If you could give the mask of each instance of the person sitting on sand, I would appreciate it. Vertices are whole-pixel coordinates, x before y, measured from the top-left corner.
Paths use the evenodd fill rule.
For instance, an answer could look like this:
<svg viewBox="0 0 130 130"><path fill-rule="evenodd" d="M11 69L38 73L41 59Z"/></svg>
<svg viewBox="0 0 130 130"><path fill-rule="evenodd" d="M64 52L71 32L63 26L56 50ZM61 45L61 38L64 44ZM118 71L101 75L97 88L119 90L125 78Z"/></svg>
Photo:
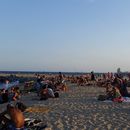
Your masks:
<svg viewBox="0 0 130 130"><path fill-rule="evenodd" d="M51 98L55 98L54 91L50 88L49 87L47 88L48 92L48 97Z"/></svg>
<svg viewBox="0 0 130 130"><path fill-rule="evenodd" d="M106 89L106 93L107 99L111 99L111 101L114 97L114 89L112 85L110 84L112 83L107 83Z"/></svg>
<svg viewBox="0 0 130 130"><path fill-rule="evenodd" d="M18 87L14 87L16 88L12 87L11 90L11 92L9 94L9 101L15 101L19 99L20 97L20 91Z"/></svg>
<svg viewBox="0 0 130 130"><path fill-rule="evenodd" d="M123 79L125 80L122 80L121 91L121 95L124 97L130 97L130 94L128 93L127 86L127 79Z"/></svg>
<svg viewBox="0 0 130 130"><path fill-rule="evenodd" d="M11 120L10 126L8 126L16 129L21 129L22 130L24 127L24 116L22 112L17 108L13 107L9 105L7 107L7 112L9 113Z"/></svg>
<svg viewBox="0 0 130 130"><path fill-rule="evenodd" d="M0 89L0 104L3 103L2 95L2 91Z"/></svg>
<svg viewBox="0 0 130 130"><path fill-rule="evenodd" d="M15 94L14 93L14 87L11 87L11 89L9 93L9 102L14 100L13 99L13 98Z"/></svg>
<svg viewBox="0 0 130 130"><path fill-rule="evenodd" d="M1 95L2 99L2 103L7 103L8 101L8 90L2 89L2 94Z"/></svg>
<svg viewBox="0 0 130 130"><path fill-rule="evenodd" d="M40 94L40 100L47 100L49 98L58 98L59 96L58 92L54 92L52 88L50 86L46 85L41 89Z"/></svg>
<svg viewBox="0 0 130 130"><path fill-rule="evenodd" d="M67 83L62 82L59 86L59 83L56 87L58 91L64 91L65 92L69 90L67 85L65 84Z"/></svg>
<svg viewBox="0 0 130 130"><path fill-rule="evenodd" d="M48 98L48 92L47 85L43 85L39 93L40 99L41 100L47 100Z"/></svg>
<svg viewBox="0 0 130 130"><path fill-rule="evenodd" d="M124 100L120 92L119 88L115 86L114 89L114 96L113 101L116 102L122 102Z"/></svg>
<svg viewBox="0 0 130 130"><path fill-rule="evenodd" d="M17 109L19 108L12 106L14 105L8 104L7 106L7 110L5 112L1 113L0 118L0 122L2 122L3 126L2 130L5 130L3 129L8 130L25 130L24 127L24 116L20 109Z"/></svg>
<svg viewBox="0 0 130 130"><path fill-rule="evenodd" d="M20 99L20 92L19 87L15 87L14 90L14 95L13 100L15 101Z"/></svg>
<svg viewBox="0 0 130 130"><path fill-rule="evenodd" d="M106 94L104 95L100 95L98 96L98 100L102 101L107 100L111 100L115 102L122 102L123 100L123 99L118 87L118 84L115 83L114 85L111 85L111 83L107 83L106 90Z"/></svg>
<svg viewBox="0 0 130 130"><path fill-rule="evenodd" d="M127 87L127 80L121 79L122 78L117 78L117 81L118 87L122 96L125 97L129 97L130 95L128 92Z"/></svg>

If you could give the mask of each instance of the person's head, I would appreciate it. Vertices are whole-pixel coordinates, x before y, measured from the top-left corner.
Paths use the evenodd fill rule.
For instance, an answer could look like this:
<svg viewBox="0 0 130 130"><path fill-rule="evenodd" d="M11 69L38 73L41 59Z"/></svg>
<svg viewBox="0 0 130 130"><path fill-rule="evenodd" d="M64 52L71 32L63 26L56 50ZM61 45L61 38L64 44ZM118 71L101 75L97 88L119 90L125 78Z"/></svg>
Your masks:
<svg viewBox="0 0 130 130"><path fill-rule="evenodd" d="M48 88L47 87L47 84L42 84L41 88L44 89Z"/></svg>
<svg viewBox="0 0 130 130"><path fill-rule="evenodd" d="M5 89L2 89L1 92L4 93L5 93Z"/></svg>
<svg viewBox="0 0 130 130"><path fill-rule="evenodd" d="M11 92L14 92L14 87L11 87Z"/></svg>
<svg viewBox="0 0 130 130"><path fill-rule="evenodd" d="M8 104L7 107L7 111L10 112L13 108L14 110L14 106L12 104Z"/></svg>
<svg viewBox="0 0 130 130"><path fill-rule="evenodd" d="M17 102L15 107L22 111L23 113L27 108L27 107L24 103L20 102Z"/></svg>
<svg viewBox="0 0 130 130"><path fill-rule="evenodd" d="M91 74L95 73L93 72L92 70Z"/></svg>
<svg viewBox="0 0 130 130"><path fill-rule="evenodd" d="M8 90L5 90L5 93L8 93Z"/></svg>
<svg viewBox="0 0 130 130"><path fill-rule="evenodd" d="M9 80L5 80L5 83L8 84L9 84Z"/></svg>

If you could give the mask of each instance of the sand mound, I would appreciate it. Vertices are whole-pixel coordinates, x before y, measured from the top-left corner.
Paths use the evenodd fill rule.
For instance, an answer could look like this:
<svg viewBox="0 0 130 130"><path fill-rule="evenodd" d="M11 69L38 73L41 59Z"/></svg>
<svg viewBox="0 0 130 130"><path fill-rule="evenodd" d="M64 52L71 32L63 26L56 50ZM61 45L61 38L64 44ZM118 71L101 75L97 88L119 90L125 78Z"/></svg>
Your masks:
<svg viewBox="0 0 130 130"><path fill-rule="evenodd" d="M26 112L35 113L46 113L50 111L50 109L46 107L36 106L38 107L34 106L36 107L31 107L27 108Z"/></svg>

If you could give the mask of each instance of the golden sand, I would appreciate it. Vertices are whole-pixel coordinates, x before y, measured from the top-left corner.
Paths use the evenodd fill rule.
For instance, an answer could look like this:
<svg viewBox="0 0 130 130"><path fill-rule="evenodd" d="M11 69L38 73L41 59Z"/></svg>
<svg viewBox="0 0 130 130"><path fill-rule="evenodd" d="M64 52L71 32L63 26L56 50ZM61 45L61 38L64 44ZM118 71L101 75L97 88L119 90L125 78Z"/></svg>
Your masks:
<svg viewBox="0 0 130 130"><path fill-rule="evenodd" d="M50 111L50 109L46 107L42 107L38 106L39 107L34 106L36 107L31 107L27 108L26 112L35 113L46 113Z"/></svg>

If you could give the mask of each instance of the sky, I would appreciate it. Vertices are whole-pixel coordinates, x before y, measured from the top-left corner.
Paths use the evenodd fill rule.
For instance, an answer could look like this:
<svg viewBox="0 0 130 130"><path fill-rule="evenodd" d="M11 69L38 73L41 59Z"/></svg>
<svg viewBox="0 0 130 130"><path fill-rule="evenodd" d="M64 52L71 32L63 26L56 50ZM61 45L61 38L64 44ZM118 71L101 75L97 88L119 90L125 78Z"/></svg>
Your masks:
<svg viewBox="0 0 130 130"><path fill-rule="evenodd" d="M119 66L122 71L130 71L130 59L129 61L130 52L130 0L1 0L0 3L0 71L53 71L76 72L91 72L92 70L96 72L115 72Z"/></svg>

